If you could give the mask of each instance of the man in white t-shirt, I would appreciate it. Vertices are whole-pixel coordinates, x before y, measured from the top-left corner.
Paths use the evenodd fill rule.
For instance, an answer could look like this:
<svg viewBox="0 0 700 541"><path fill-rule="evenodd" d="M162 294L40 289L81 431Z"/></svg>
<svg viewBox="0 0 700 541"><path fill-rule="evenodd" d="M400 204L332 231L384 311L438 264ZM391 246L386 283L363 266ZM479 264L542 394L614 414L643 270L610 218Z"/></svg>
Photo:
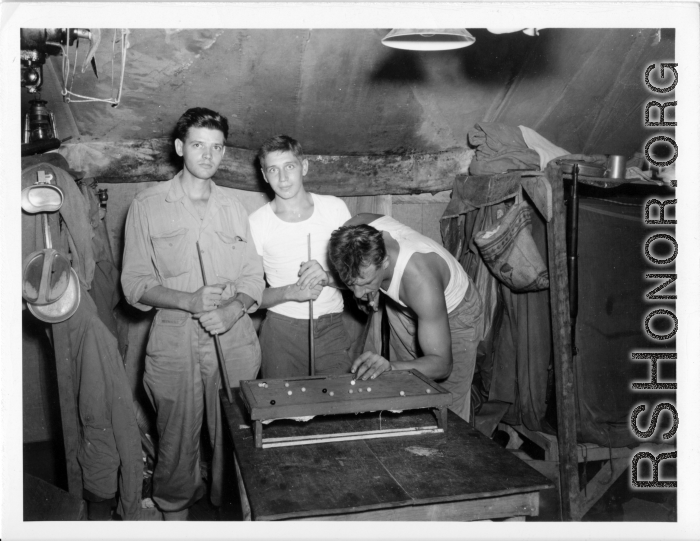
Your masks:
<svg viewBox="0 0 700 541"><path fill-rule="evenodd" d="M331 233L351 217L344 202L338 198L310 193L305 190L303 180L309 166L299 143L291 137L280 135L270 139L263 144L258 154L263 176L276 195L273 200L250 215L251 232L258 253L262 258L268 287L264 291L260 307L268 310L260 331L260 343L262 351L262 374L264 378L280 378L310 375L309 344L309 300L313 301L315 359L315 373L320 375L348 373L352 362L348 351L352 343L342 320L343 298L328 264L328 245ZM308 252L309 234L311 246L311 259Z"/></svg>

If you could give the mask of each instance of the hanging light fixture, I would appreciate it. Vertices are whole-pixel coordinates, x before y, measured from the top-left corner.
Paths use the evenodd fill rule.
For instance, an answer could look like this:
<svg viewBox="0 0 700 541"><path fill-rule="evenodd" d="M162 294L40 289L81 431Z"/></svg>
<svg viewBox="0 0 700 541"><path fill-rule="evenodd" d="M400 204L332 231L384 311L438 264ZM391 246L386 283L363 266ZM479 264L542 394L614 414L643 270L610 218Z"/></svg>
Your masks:
<svg viewBox="0 0 700 541"><path fill-rule="evenodd" d="M539 36L539 30L542 30L544 28L487 28L488 31L494 34L511 33L521 31L525 34L531 36Z"/></svg>
<svg viewBox="0 0 700 541"><path fill-rule="evenodd" d="M387 46L400 49L423 51L452 50L465 47L475 43L475 38L465 29L393 29L382 39L382 43Z"/></svg>

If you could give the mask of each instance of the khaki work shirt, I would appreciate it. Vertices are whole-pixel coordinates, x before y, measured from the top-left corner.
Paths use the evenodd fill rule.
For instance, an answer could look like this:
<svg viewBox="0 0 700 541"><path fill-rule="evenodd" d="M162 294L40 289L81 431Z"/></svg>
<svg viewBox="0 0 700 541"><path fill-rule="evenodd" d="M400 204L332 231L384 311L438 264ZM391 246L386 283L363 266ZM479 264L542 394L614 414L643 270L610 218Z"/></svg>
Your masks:
<svg viewBox="0 0 700 541"><path fill-rule="evenodd" d="M192 293L204 285L196 244L200 245L204 267L209 285L226 284L223 299L233 297L238 292L245 293L259 304L265 286L262 263L251 237L247 211L230 189L217 186L213 181L204 219L200 219L196 209L181 187L181 171L172 179L140 192L131 204L126 223L123 267L121 280L126 299L131 305L148 312L152 307L138 302L145 291L159 285L176 290ZM251 312L258 306L253 305Z"/></svg>

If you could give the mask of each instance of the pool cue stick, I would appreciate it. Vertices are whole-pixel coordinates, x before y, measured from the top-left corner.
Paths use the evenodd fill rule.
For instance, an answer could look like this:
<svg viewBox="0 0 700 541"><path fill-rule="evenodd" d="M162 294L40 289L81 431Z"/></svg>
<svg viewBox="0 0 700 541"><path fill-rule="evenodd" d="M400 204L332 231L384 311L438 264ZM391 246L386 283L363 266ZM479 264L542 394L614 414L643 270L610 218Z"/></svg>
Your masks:
<svg viewBox="0 0 700 541"><path fill-rule="evenodd" d="M310 375L313 376L315 375L315 355L314 332L313 300L309 298L309 302L310 342ZM308 255L308 260L311 261L311 247L310 232L307 237Z"/></svg>
<svg viewBox="0 0 700 541"><path fill-rule="evenodd" d="M214 335L215 346L218 362L219 360L219 368L225 387L228 400L231 405L234 401L230 385L227 371L226 371L224 354L220 342L219 334ZM208 284L200 247L197 240L196 245L200 264L204 285L207 286Z"/></svg>

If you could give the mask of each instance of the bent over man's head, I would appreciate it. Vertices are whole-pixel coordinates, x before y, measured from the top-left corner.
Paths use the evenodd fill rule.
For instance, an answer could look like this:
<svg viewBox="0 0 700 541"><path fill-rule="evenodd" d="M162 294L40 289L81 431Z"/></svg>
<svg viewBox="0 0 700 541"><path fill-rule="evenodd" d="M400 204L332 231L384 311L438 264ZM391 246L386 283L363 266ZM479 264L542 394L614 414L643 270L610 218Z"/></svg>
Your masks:
<svg viewBox="0 0 700 541"><path fill-rule="evenodd" d="M342 282L351 287L361 274L362 269L370 265L380 267L387 254L382 233L370 225L361 224L352 226L344 226L332 232L329 247L329 254L330 260Z"/></svg>

